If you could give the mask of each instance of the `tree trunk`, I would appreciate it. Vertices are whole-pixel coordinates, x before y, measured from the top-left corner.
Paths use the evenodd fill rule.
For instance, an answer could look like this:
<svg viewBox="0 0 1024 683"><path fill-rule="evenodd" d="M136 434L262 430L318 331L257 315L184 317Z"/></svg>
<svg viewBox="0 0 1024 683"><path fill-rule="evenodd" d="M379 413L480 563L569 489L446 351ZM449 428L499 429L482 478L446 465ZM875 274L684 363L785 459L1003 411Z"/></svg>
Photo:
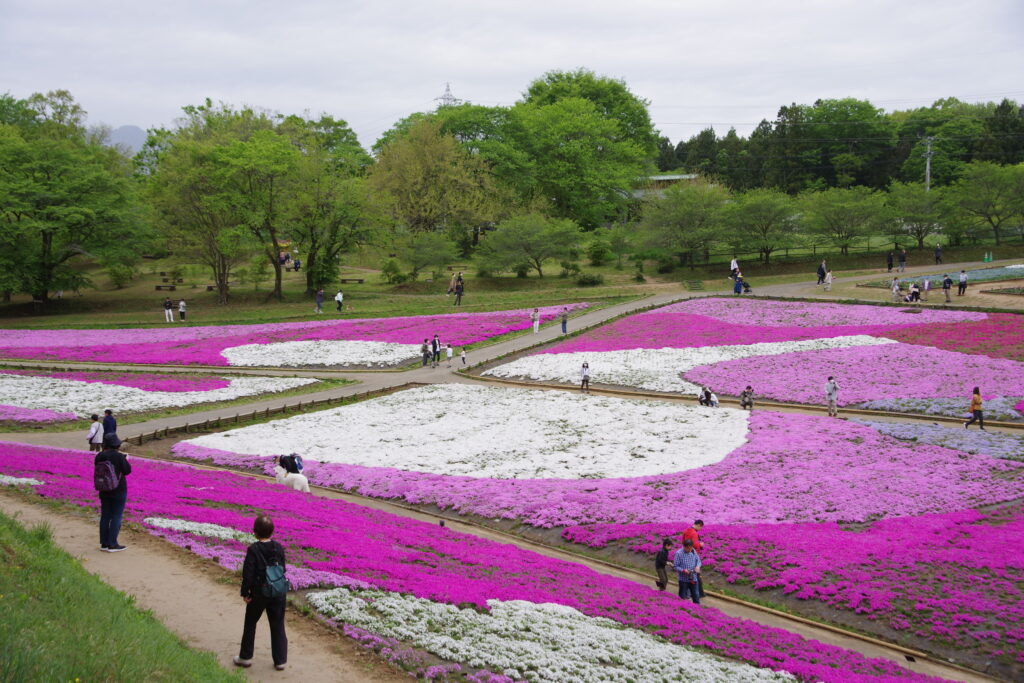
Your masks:
<svg viewBox="0 0 1024 683"><path fill-rule="evenodd" d="M995 239L995 245L998 246L1001 244L1001 228L998 224L993 224L992 227Z"/></svg>

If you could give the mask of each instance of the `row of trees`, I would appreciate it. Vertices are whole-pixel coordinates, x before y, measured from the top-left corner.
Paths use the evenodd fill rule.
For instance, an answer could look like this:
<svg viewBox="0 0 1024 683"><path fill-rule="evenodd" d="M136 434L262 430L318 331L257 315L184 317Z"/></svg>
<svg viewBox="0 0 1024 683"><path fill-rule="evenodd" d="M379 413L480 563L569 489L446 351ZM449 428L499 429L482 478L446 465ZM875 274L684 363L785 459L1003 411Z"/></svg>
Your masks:
<svg viewBox="0 0 1024 683"><path fill-rule="evenodd" d="M682 170L716 178L736 191L766 186L795 194L806 190L862 185L877 189L887 188L893 181L916 182L924 180L927 150L932 151L931 176L933 185L947 185L957 181L970 163L980 160L1002 165L1024 163L1024 111L1016 102L1006 99L999 103L968 103L952 98L941 99L926 107L887 113L866 100L844 99L819 100L812 105L781 106L774 121L763 120L748 137L739 136L733 128L721 137L711 127L675 145L667 138L658 139L658 166L661 171Z"/></svg>

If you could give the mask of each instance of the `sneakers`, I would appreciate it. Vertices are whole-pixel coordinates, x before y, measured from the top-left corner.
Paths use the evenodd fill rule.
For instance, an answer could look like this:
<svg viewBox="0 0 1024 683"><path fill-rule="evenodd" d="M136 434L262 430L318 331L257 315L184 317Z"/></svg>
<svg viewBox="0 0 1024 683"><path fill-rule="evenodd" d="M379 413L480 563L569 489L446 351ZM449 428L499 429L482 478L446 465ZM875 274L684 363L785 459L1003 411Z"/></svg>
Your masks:
<svg viewBox="0 0 1024 683"><path fill-rule="evenodd" d="M108 546L106 551L112 553L123 551L127 549L126 546L121 545L117 544L119 545Z"/></svg>
<svg viewBox="0 0 1024 683"><path fill-rule="evenodd" d="M101 551L107 551L108 547L107 545L101 545L100 548Z"/></svg>
<svg viewBox="0 0 1024 683"><path fill-rule="evenodd" d="M236 655L232 660L235 665L241 667L246 668L250 667L252 663L252 659L244 659Z"/></svg>
<svg viewBox="0 0 1024 683"><path fill-rule="evenodd" d="M274 667L276 670L281 671L285 669L286 667L286 663L283 663L279 664L275 664Z"/></svg>

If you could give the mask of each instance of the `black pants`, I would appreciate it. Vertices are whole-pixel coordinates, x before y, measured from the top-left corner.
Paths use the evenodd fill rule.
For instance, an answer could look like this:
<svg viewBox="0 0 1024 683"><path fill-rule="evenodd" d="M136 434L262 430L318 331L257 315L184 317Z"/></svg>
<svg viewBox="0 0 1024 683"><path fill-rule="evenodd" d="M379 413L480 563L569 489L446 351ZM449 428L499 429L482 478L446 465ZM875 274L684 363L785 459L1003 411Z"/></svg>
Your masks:
<svg viewBox="0 0 1024 683"><path fill-rule="evenodd" d="M342 302L336 300L337 311L342 311Z"/></svg>
<svg viewBox="0 0 1024 683"><path fill-rule="evenodd" d="M100 497L101 508L100 521L100 543L102 547L112 547L118 545L118 537L122 522L123 512L126 505L127 490L119 492L112 492Z"/></svg>
<svg viewBox="0 0 1024 683"><path fill-rule="evenodd" d="M979 422L980 429L984 427L983 414L983 410L974 410L972 417L969 421L965 423L965 426L972 424L976 421Z"/></svg>
<svg viewBox="0 0 1024 683"><path fill-rule="evenodd" d="M287 663L287 651L288 643L285 628L285 617L286 601L284 597L273 599L266 598L261 595L254 595L246 607L245 617L239 657L248 660L253 658L254 650L256 626L264 611L266 611L270 630L272 657L275 665Z"/></svg>
<svg viewBox="0 0 1024 683"><path fill-rule="evenodd" d="M657 579L656 584L658 586L659 590L664 591L668 583L668 579L667 570L665 566L656 566Z"/></svg>
<svg viewBox="0 0 1024 683"><path fill-rule="evenodd" d="M959 283L958 284L958 295L961 296L965 294L965 291L967 287L967 283L965 282L961 282Z"/></svg>
<svg viewBox="0 0 1024 683"><path fill-rule="evenodd" d="M691 583L688 578L684 578L679 581L679 589L678 593L679 597L684 599L688 597L696 604L700 604L700 592L698 583L696 582Z"/></svg>

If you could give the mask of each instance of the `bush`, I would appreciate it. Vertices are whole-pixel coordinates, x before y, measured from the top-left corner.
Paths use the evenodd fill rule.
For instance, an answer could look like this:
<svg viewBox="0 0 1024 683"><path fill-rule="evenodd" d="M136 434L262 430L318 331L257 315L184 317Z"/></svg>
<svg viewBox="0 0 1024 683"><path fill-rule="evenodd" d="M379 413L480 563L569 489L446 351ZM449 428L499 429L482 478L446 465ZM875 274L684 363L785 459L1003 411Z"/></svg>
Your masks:
<svg viewBox="0 0 1024 683"><path fill-rule="evenodd" d="M567 260L560 263L562 269L558 277L566 278L572 276L576 276L580 274L580 268L578 264Z"/></svg>
<svg viewBox="0 0 1024 683"><path fill-rule="evenodd" d="M607 241L599 238L594 238L587 247L587 255L592 266L603 266L613 255Z"/></svg>
<svg viewBox="0 0 1024 683"><path fill-rule="evenodd" d="M135 277L135 270L132 266L124 264L113 264L107 267L107 271L112 283L116 289L122 289Z"/></svg>
<svg viewBox="0 0 1024 683"><path fill-rule="evenodd" d="M657 272L663 274L669 273L673 272L676 268L676 262L673 260L667 260L659 260L657 264Z"/></svg>
<svg viewBox="0 0 1024 683"><path fill-rule="evenodd" d="M517 264L514 268L517 278L527 278L531 266L526 264Z"/></svg>
<svg viewBox="0 0 1024 683"><path fill-rule="evenodd" d="M579 286L596 286L604 284L604 280L603 275L594 273L582 273L576 279L576 284Z"/></svg>
<svg viewBox="0 0 1024 683"><path fill-rule="evenodd" d="M634 281L641 283L646 282L646 279L643 273L643 262L639 259L635 264L635 271L633 277Z"/></svg>
<svg viewBox="0 0 1024 683"><path fill-rule="evenodd" d="M381 273L385 280L390 284L401 284L409 278L406 274L402 273L397 259L391 258L382 263L381 268Z"/></svg>

